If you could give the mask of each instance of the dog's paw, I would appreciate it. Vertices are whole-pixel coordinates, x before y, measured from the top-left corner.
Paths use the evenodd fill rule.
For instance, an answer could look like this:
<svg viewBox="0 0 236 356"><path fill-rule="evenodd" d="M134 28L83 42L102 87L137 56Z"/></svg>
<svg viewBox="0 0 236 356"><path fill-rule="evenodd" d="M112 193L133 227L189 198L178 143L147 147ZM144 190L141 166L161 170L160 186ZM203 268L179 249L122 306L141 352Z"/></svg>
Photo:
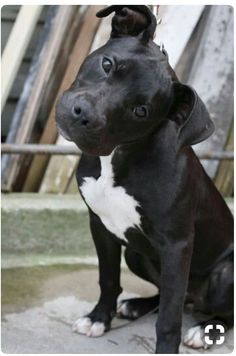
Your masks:
<svg viewBox="0 0 236 356"><path fill-rule="evenodd" d="M209 345L205 343L204 338L204 331L201 325L196 325L188 330L185 336L183 341L186 346L190 347L195 349L202 348L206 349L209 348Z"/></svg>
<svg viewBox="0 0 236 356"><path fill-rule="evenodd" d="M133 320L138 318L150 312L155 310L158 306L159 302L159 297L160 296L156 295L152 297L142 298L133 298L121 301L118 305L117 312L117 316L121 318L124 318Z"/></svg>
<svg viewBox="0 0 236 356"><path fill-rule="evenodd" d="M102 336L105 332L105 324L101 322L95 321L97 322L92 322L90 318L88 317L82 317L77 320L74 323L72 327L72 331L80 334L84 334L89 337L97 337Z"/></svg>
<svg viewBox="0 0 236 356"><path fill-rule="evenodd" d="M121 318L130 319L137 319L139 317L139 313L138 310L133 309L129 301L122 301L118 304L117 311L117 316Z"/></svg>

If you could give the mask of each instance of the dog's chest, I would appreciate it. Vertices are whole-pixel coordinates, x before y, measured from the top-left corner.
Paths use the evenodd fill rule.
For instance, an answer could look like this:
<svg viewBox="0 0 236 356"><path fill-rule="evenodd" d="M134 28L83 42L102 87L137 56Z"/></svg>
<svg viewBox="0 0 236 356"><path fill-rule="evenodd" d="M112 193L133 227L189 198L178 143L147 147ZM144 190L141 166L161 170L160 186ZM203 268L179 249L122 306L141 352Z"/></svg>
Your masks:
<svg viewBox="0 0 236 356"><path fill-rule="evenodd" d="M112 159L112 155L105 157L100 157L101 165L101 176L97 179L90 177L85 177L82 185L80 189L87 204L95 214L97 214L107 229L121 239L127 241L125 234L128 228L133 227L140 228L141 222L141 217L137 210L139 203L130 195L126 191L123 186L114 186L114 175L111 161Z"/></svg>

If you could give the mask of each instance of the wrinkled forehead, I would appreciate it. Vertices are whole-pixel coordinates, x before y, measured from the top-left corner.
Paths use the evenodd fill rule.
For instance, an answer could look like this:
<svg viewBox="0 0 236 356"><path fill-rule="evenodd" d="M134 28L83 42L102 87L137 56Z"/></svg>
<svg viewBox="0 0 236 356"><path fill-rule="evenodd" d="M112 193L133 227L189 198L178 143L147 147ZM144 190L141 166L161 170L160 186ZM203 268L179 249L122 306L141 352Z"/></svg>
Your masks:
<svg viewBox="0 0 236 356"><path fill-rule="evenodd" d="M123 38L110 39L106 44L95 51L87 57L81 68L80 72L84 74L91 70L96 69L96 67L104 57L112 59L118 64L128 64L132 65L132 68L141 69L142 71L142 65L157 66L162 66L162 64L166 65L166 58L160 50L158 46L151 41L147 44L142 44L142 42L136 37L127 36L126 38L122 37Z"/></svg>
<svg viewBox="0 0 236 356"><path fill-rule="evenodd" d="M147 44L142 44L140 40L135 37L127 36L127 38L123 38L110 39L105 45L89 55L83 64L77 77L79 85L94 88L108 85L110 91L123 91L121 97L129 96L129 98L134 97L136 98L141 96L143 98L149 97L150 101L156 94L167 93L170 91L171 83L171 77L167 58L160 50L158 46L151 41ZM108 80L102 68L102 61L104 57L112 60L116 69L113 74Z"/></svg>

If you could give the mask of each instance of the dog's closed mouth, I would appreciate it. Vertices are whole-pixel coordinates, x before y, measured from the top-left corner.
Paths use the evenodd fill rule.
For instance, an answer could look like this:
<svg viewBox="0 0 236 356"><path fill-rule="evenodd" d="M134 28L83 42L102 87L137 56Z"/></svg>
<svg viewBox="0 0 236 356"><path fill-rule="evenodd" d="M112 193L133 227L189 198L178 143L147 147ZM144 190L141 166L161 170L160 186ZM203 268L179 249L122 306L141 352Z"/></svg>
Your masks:
<svg viewBox="0 0 236 356"><path fill-rule="evenodd" d="M62 137L68 141L72 142L73 141L71 137L61 128L58 126L57 127L57 128L59 132L59 133Z"/></svg>

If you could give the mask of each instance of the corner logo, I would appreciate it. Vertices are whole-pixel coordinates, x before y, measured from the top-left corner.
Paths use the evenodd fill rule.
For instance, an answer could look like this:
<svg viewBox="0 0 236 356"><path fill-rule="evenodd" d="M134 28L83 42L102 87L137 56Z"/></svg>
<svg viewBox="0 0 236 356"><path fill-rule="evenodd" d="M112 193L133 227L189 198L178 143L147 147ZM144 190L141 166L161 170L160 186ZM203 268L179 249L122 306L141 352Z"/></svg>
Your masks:
<svg viewBox="0 0 236 356"><path fill-rule="evenodd" d="M225 339L225 326L221 323L217 321L209 321L211 322L207 322L204 326L204 340L207 345L221 345L224 343Z"/></svg>

